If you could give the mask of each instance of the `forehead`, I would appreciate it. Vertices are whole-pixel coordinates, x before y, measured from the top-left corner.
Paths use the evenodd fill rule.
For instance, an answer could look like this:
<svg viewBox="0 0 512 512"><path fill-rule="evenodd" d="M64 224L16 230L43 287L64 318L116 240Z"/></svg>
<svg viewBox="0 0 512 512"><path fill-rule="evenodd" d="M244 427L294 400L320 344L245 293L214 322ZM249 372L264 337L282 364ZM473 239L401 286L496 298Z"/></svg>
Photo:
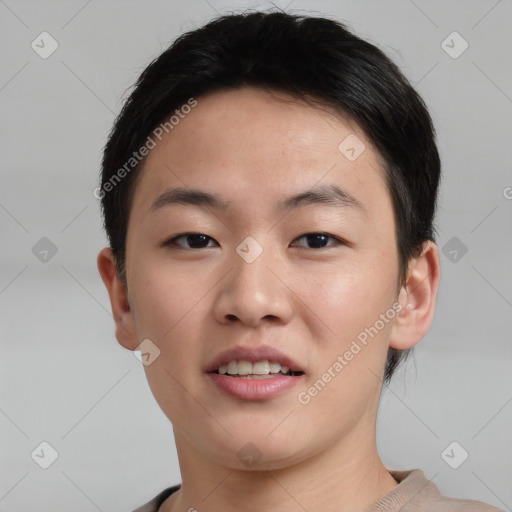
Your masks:
<svg viewBox="0 0 512 512"><path fill-rule="evenodd" d="M294 194L319 185L335 183L370 209L389 202L381 158L357 124L325 108L319 108L305 103L279 92L268 92L250 87L218 91L197 98L197 105L166 133L149 153L138 181L132 208L149 213L156 198L166 190L175 187L200 189L223 197L235 207L263 208L266 203L275 204Z"/></svg>

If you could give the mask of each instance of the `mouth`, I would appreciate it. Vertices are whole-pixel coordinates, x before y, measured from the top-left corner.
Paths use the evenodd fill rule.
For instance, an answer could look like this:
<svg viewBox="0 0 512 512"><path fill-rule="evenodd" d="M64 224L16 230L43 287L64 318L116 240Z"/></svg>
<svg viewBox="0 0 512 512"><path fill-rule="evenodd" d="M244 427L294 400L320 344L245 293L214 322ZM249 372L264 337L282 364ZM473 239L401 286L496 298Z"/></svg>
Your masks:
<svg viewBox="0 0 512 512"><path fill-rule="evenodd" d="M204 368L204 372L214 386L225 395L239 399L253 401L259 401L270 400L292 389L305 379L305 372L295 360L273 347L267 345L258 347L236 346L221 353Z"/></svg>
<svg viewBox="0 0 512 512"><path fill-rule="evenodd" d="M225 375L229 377L244 379L268 379L287 376L291 377L305 374L300 370L293 370L288 366L275 361L264 360L253 362L246 360L233 360L220 365L218 369L208 372L220 375Z"/></svg>

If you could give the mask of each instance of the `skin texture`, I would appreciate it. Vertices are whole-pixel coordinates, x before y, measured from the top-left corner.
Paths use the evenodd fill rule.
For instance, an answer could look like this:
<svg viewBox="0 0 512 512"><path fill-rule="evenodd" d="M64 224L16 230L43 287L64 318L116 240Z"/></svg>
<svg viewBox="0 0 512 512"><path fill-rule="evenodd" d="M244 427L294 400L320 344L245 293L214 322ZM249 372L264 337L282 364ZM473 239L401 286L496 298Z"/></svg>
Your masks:
<svg viewBox="0 0 512 512"><path fill-rule="evenodd" d="M147 337L160 349L160 356L144 368L154 397L172 423L182 475L182 489L164 502L160 511L239 511L316 510L344 512L364 509L398 485L381 462L376 446L376 419L388 346L404 350L416 344L427 333L432 321L439 278L439 256L436 244L427 242L420 257L410 262L407 283L398 288L398 257L391 197L385 185L380 157L356 124L335 114L291 99L285 95L247 87L200 96L197 105L147 156L134 196L127 236L127 289L115 275L115 262L109 247L99 252L97 265L110 297L118 342L132 351ZM202 369L219 353L236 345L251 346L272 345L297 361L305 372L301 384L267 401L251 401L230 397L213 385ZM298 394L312 386L350 346L358 334L374 324L397 300L401 309L307 405L298 402ZM321 204L309 205L284 214L275 212L275 204L293 194L332 182L362 202L365 210ZM232 204L223 212L185 204L166 206L150 214L151 203L166 189L176 187L195 188L217 194ZM352 133L367 147L353 162L338 150L339 143ZM249 265L235 249L249 235L263 247L263 253ZM261 452L261 459L249 469L236 454L249 441ZM187 245L186 237L169 246L162 243L188 231L211 236L197 249ZM324 233L332 234L316 249L303 234Z"/></svg>

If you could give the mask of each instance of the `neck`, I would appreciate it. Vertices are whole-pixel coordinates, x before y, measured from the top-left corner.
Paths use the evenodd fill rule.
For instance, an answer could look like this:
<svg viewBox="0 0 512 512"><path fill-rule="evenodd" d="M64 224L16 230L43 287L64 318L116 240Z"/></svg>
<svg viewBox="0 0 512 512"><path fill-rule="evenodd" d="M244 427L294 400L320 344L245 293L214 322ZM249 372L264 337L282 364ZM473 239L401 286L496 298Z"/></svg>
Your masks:
<svg viewBox="0 0 512 512"><path fill-rule="evenodd" d="M181 489L169 497L160 508L160 512L172 512L194 510L205 512L223 511L228 512L240 511L255 512L262 510L269 512L285 510L301 512L305 510L321 510L325 512L354 512L362 510L380 499L398 484L383 465L376 448L374 430L371 436L363 430L357 430L321 452L294 465L279 469L257 471L233 469L216 463L201 456L176 429L175 437L182 477Z"/></svg>

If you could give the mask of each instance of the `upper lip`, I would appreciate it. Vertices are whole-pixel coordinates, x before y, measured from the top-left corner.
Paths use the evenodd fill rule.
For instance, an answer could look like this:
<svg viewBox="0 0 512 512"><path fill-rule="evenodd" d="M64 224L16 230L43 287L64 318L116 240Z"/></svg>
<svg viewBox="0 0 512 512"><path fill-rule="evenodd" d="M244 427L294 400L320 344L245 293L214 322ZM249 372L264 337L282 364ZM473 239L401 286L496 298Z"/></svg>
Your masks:
<svg viewBox="0 0 512 512"><path fill-rule="evenodd" d="M267 346L251 347L237 346L226 350L217 355L205 368L205 372L209 373L218 370L220 366L234 360L243 360L252 362L256 362L266 360L270 362L276 362L289 367L291 371L304 371L297 362L290 357L273 347Z"/></svg>

